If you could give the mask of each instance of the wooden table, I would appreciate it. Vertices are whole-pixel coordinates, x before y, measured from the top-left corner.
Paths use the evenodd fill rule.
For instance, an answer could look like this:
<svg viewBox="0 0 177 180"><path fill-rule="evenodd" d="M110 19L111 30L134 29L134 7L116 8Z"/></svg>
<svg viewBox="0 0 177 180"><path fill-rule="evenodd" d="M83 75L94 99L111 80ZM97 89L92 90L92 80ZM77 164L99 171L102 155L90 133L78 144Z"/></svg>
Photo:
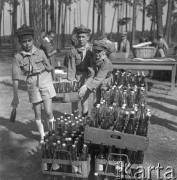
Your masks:
<svg viewBox="0 0 177 180"><path fill-rule="evenodd" d="M132 61L132 59L123 59L121 60L112 60L113 67L114 69L137 70L168 70L172 71L171 78L171 91L174 87L175 89L175 85L176 67L177 61L145 61Z"/></svg>

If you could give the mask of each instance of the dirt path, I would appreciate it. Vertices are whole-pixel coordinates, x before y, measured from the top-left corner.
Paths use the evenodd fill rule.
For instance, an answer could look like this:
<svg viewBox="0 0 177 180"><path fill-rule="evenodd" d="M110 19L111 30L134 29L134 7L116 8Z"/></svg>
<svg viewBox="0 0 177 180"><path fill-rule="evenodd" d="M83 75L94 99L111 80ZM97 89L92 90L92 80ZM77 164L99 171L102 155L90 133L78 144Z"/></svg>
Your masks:
<svg viewBox="0 0 177 180"><path fill-rule="evenodd" d="M0 101L0 136L1 140L0 153L0 180L41 180L43 179L40 168L41 156L41 152L38 143L38 135L34 120L33 119L34 117L31 105L28 101L27 91L24 86L20 86L19 95L20 93L20 102L17 114L17 119L15 123L10 123L9 118L11 109L10 105L12 97L12 83L10 79L10 68L12 57L5 60L0 59L0 90L1 94ZM152 115L149 127L149 135L150 143L144 159L144 165L146 172L148 166L157 166L159 162L164 168L161 172L161 177L166 172L165 168L168 166L172 166L177 173L177 113L176 109L177 101L177 88L169 94L170 86L164 86L160 84L154 84L150 92L148 92L148 100ZM54 103L53 105L54 115L57 118L62 113L72 111L69 103L64 104ZM152 175L156 180L156 171L152 171Z"/></svg>

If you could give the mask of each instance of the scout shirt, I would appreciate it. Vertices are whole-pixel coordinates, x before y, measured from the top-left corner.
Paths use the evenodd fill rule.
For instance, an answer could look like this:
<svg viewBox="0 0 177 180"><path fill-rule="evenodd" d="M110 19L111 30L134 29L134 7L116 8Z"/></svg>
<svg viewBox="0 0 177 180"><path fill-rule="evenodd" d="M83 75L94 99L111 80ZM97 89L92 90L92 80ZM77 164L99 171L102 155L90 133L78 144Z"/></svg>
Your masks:
<svg viewBox="0 0 177 180"><path fill-rule="evenodd" d="M42 43L40 47L45 53L48 59L49 58L52 56L49 57L48 54L49 53L51 53L54 49L54 48L48 37L45 37L42 41Z"/></svg>
<svg viewBox="0 0 177 180"><path fill-rule="evenodd" d="M96 70L96 74L92 81L84 84L88 85L87 86L91 91L95 91L98 87L98 86L102 84L102 85L106 85L109 84L110 86L112 79L112 71L113 69L111 61L105 56L105 58L103 59L97 60L96 63L97 68Z"/></svg>
<svg viewBox="0 0 177 180"><path fill-rule="evenodd" d="M15 58L13 62L12 71L12 79L15 80L19 80L21 76L21 72L22 72L27 76L31 76L42 72L46 70L46 71L50 71L52 70L52 66L49 63L47 58L42 50L38 49L34 46L33 45L31 52L32 53L23 51L22 50L16 54L15 53Z"/></svg>
<svg viewBox="0 0 177 180"><path fill-rule="evenodd" d="M157 46L158 50L163 49L165 56L167 53L168 49L169 49L167 44L165 40L162 38L160 38L158 42L157 40Z"/></svg>
<svg viewBox="0 0 177 180"><path fill-rule="evenodd" d="M93 55L92 49L92 45L88 43L87 43L84 48L78 48L77 46L72 48L69 52L65 58L65 64L68 68L67 71L67 79L71 81L76 80L80 81L79 77L80 78L79 76L84 76L84 79L89 81L89 80L93 78L94 74L95 65ZM88 69L88 67L92 69L92 71L91 73Z"/></svg>
<svg viewBox="0 0 177 180"><path fill-rule="evenodd" d="M121 41L120 44L120 50L118 51L123 52L129 52L130 50L130 44L128 40L126 39L125 39Z"/></svg>

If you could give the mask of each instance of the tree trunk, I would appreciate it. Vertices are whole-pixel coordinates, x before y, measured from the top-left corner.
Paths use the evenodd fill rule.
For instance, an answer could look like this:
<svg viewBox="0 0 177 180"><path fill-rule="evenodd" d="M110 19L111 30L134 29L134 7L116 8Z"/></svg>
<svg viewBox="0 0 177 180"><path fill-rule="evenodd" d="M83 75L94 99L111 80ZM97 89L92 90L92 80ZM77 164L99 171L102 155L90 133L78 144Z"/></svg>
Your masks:
<svg viewBox="0 0 177 180"><path fill-rule="evenodd" d="M61 18L61 7L62 3L61 0L58 0L58 34L57 38L58 36L57 40L57 44L58 50L61 46L61 43L58 42L61 42L60 39L60 32Z"/></svg>
<svg viewBox="0 0 177 180"><path fill-rule="evenodd" d="M26 7L25 0L22 1L23 5L23 10L24 20L24 24L28 25L27 24L27 22L26 11Z"/></svg>
<svg viewBox="0 0 177 180"><path fill-rule="evenodd" d="M60 34L60 30L61 18L61 6L62 4L60 0L58 0L58 34Z"/></svg>
<svg viewBox="0 0 177 180"><path fill-rule="evenodd" d="M146 0L143 0L143 11L142 24L142 36L141 34L142 38L144 37L145 23L145 10L146 4Z"/></svg>
<svg viewBox="0 0 177 180"><path fill-rule="evenodd" d="M12 23L13 23L12 27L13 31L12 29L13 34L12 32L13 36L14 35L17 29L17 12L18 0L14 0L13 9Z"/></svg>
<svg viewBox="0 0 177 180"><path fill-rule="evenodd" d="M51 26L51 30L54 31L55 31L55 27L54 16L54 0L50 0L50 12Z"/></svg>
<svg viewBox="0 0 177 180"><path fill-rule="evenodd" d="M48 8L49 4L48 6L48 0L46 0L46 30L48 33L48 20L49 10L49 6Z"/></svg>
<svg viewBox="0 0 177 180"><path fill-rule="evenodd" d="M65 48L65 32L66 26L67 12L67 4L65 2L65 9L64 16L63 29L63 48Z"/></svg>
<svg viewBox="0 0 177 180"><path fill-rule="evenodd" d="M45 0L42 0L42 30L45 30Z"/></svg>
<svg viewBox="0 0 177 180"><path fill-rule="evenodd" d="M91 3L91 0L89 0L89 6L87 14L87 27L89 27L89 19L90 15L89 17Z"/></svg>
<svg viewBox="0 0 177 180"><path fill-rule="evenodd" d="M128 2L126 0L126 20L128 17ZM126 23L126 33L128 30L128 23Z"/></svg>
<svg viewBox="0 0 177 180"><path fill-rule="evenodd" d="M168 44L171 43L171 37L170 39L171 35L171 27L172 13L172 1L174 0L168 0L168 6L167 15L166 24L164 32L166 33L164 33L166 37L166 39Z"/></svg>
<svg viewBox="0 0 177 180"><path fill-rule="evenodd" d="M115 19L116 12L117 8L115 6L113 18L112 23L111 30L110 34L111 32L110 37L111 35L110 39L112 39L112 33Z"/></svg>
<svg viewBox="0 0 177 180"><path fill-rule="evenodd" d="M132 25L132 34L131 41L131 45L134 45L135 41L135 37L136 27L136 13L137 5L136 0L134 0L133 3L133 12Z"/></svg>
<svg viewBox="0 0 177 180"><path fill-rule="evenodd" d="M102 7L101 5L102 9L101 13L102 11L102 17L101 21L102 19L101 24L101 35L105 35L105 0L100 1L102 2Z"/></svg>
<svg viewBox="0 0 177 180"><path fill-rule="evenodd" d="M1 27L2 17L2 11L4 4L3 0L1 1L0 2L0 48L2 43L1 42L1 31L2 25Z"/></svg>
<svg viewBox="0 0 177 180"><path fill-rule="evenodd" d="M42 5L41 1L37 0L39 1L34 0L30 0L29 2L29 6L30 10L29 8L30 25L35 31L34 42L37 47L39 47L40 43L40 38L42 23Z"/></svg>
<svg viewBox="0 0 177 180"><path fill-rule="evenodd" d="M94 36L95 26L95 0L93 0L93 4L92 17L92 38Z"/></svg>
<svg viewBox="0 0 177 180"><path fill-rule="evenodd" d="M160 0L155 0L156 4L156 10L157 24L157 35L162 34L163 36L163 30L162 15L162 5Z"/></svg>

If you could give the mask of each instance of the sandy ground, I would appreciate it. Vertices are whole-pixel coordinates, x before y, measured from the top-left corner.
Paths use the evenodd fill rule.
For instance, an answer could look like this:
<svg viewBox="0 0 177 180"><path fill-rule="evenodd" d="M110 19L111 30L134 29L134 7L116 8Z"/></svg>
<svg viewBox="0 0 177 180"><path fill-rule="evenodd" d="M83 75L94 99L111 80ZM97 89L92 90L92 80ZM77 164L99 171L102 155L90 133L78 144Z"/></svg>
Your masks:
<svg viewBox="0 0 177 180"><path fill-rule="evenodd" d="M44 179L41 172L41 151L38 143L39 137L35 123L33 119L34 117L31 105L28 100L27 92L25 86L22 84L19 89L20 104L18 108L16 122L11 124L9 121L10 113L12 108L10 105L12 98L12 83L10 77L11 65L12 57L6 54L0 55L0 90L1 94L0 99L0 149L0 180L40 180ZM151 109L152 115L149 126L149 131L148 136L150 141L148 150L146 151L143 166L146 172L146 177L148 167L156 167L159 163L164 169L160 171L160 175L162 176L170 169L166 169L169 166L173 167L177 177L177 113L176 109L177 101L177 88L170 93L170 86L160 84L154 84L149 93L148 91L148 103ZM54 115L56 119L60 114L65 112L70 113L71 111L71 107L70 103L53 103ZM152 174L153 179L157 179L157 171L153 169Z"/></svg>

